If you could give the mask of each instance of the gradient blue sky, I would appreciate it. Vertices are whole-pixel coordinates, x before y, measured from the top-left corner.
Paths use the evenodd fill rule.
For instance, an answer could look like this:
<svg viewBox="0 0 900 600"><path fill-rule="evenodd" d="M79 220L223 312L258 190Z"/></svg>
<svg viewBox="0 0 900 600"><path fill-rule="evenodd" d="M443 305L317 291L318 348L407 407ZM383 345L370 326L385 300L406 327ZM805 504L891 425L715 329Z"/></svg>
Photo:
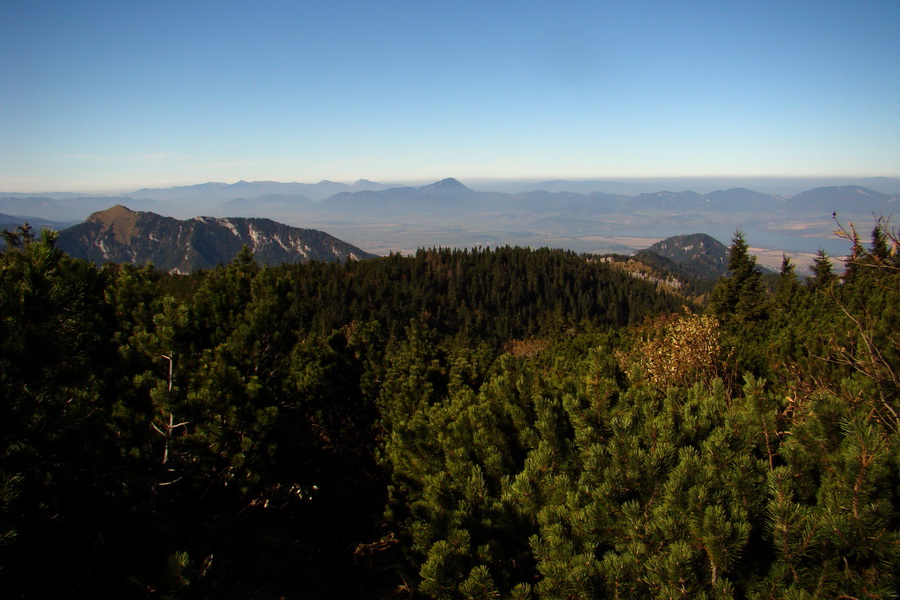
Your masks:
<svg viewBox="0 0 900 600"><path fill-rule="evenodd" d="M451 176L461 179L780 175L899 176L900 165L900 1L716 1L530 2L458 1L188 2L3 0L0 11L0 191L118 191L210 181L263 180L302 181L370 179L385 182L431 181Z"/></svg>

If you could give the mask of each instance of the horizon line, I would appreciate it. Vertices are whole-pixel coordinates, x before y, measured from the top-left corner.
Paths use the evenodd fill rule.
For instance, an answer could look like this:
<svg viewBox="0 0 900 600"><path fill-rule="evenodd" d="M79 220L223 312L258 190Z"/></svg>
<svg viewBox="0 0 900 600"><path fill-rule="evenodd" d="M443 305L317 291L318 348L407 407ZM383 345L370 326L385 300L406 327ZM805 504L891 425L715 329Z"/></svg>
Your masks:
<svg viewBox="0 0 900 600"><path fill-rule="evenodd" d="M465 185L465 180L475 184L491 184L495 185L520 183L524 184L565 182L576 183L602 183L606 184L650 182L663 180L670 181L684 180L709 181L730 180L734 181L751 180L779 182L818 180L843 181L850 180L900 180L900 174L896 175L745 175L645 175L566 177L502 177L478 176L466 177L448 176L435 179L427 178L405 178L397 181L373 179L366 177L352 179L333 179L325 178L312 181L268 179L251 179L239 178L230 183L217 180L210 180L193 183L152 184L133 186L98 187L88 185L82 186L76 185L62 189L26 189L32 186L24 186L18 189L10 188L2 190L0 194L33 194L38 195L61 194L80 194L102 196L113 196L145 190L160 190L216 184L231 186L242 183L257 184L263 183L313 185L332 183L351 186L362 181L391 186L409 186L428 185L449 179L453 179Z"/></svg>

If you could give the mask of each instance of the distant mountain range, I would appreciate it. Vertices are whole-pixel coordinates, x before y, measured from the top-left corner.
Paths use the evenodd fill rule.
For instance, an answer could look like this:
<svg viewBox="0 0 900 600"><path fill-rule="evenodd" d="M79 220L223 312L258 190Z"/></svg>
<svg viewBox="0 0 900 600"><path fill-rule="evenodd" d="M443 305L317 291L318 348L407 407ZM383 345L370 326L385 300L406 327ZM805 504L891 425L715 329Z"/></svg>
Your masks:
<svg viewBox="0 0 900 600"><path fill-rule="evenodd" d="M185 273L226 263L234 258L243 245L248 246L259 264L268 265L311 261L339 261L370 258L375 256L321 231L291 227L267 219L198 217L183 221L147 212L138 212L119 205L93 214L85 222L62 230L56 245L72 256L93 261L98 264L109 262L140 264L153 263L159 270Z"/></svg>
<svg viewBox="0 0 900 600"><path fill-rule="evenodd" d="M144 198L163 201L174 201L181 202L195 200L212 200L225 201L237 199L251 199L271 195L304 197L309 200L318 201L342 192L352 192L388 189L394 186L361 179L351 184L323 180L316 184L298 183L286 183L270 181L239 181L233 184L214 182L188 186L179 186L168 188L144 188L127 195L137 199Z"/></svg>
<svg viewBox="0 0 900 600"><path fill-rule="evenodd" d="M689 190L643 193L632 196L595 191L584 193L542 190L523 191L516 194L474 191L451 177L425 186L393 186L361 180L351 185L326 181L315 184L264 182L210 183L161 189L142 189L125 196L75 196L61 193L44 195L0 194L0 213L62 221L81 219L116 202L160 214L197 213L197 208L211 208L214 216L234 215L276 218L357 221L374 218L391 219L402 217L418 220L450 213L456 218L473 214L485 215L514 213L540 216L555 212L580 217L620 212L637 214L648 211L707 213L829 214L834 211L870 212L890 210L900 206L900 195L885 194L857 185L821 187L787 197L763 193L744 188L733 188L701 194ZM550 188L559 188L560 182L548 182Z"/></svg>
<svg viewBox="0 0 900 600"><path fill-rule="evenodd" d="M840 219L859 223L872 222L872 215L889 215L900 209L900 195L885 194L859 185L822 186L788 197L737 187L703 193L667 190L630 195L601 191L569 191L565 181L547 182L546 189L532 189L513 193L473 190L452 177L425 186L394 186L361 180L351 185L326 181L315 184L264 182L211 183L162 189L143 189L121 197L77 197L64 193L40 195L0 194L0 210L16 222L42 220L59 222L61 228L117 203L135 210L186 219L202 213L221 218L244 217L266 218L290 225L345 233L340 237L374 252L403 251L434 245L463 247L500 244L562 247L581 252L634 250L683 231L704 231L719 239L729 239L736 229L743 230L752 244L773 250L812 254L821 246L833 254L841 252L843 242L833 239L832 212L837 212ZM613 182L578 182L583 190L593 185L600 187ZM886 185L893 180L877 181Z"/></svg>

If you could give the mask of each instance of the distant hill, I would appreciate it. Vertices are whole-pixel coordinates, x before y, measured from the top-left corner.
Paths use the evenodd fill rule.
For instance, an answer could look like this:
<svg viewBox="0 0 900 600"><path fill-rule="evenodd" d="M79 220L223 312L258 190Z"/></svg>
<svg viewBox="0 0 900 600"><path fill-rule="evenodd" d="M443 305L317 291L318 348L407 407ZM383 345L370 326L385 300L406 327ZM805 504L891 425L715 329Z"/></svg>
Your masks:
<svg viewBox="0 0 900 600"><path fill-rule="evenodd" d="M888 208L892 208L897 205L896 198L858 185L836 186L818 188L800 193L790 198L787 202L788 208L793 212L803 212L824 213L848 211L864 212L871 211L877 214L884 212Z"/></svg>
<svg viewBox="0 0 900 600"><path fill-rule="evenodd" d="M274 194L280 195L303 196L312 200L318 201L338 193L388 189L395 186L359 179L353 185L325 180L314 184L290 182L286 183L271 181L241 181L231 184L212 182L194 185L165 188L144 188L128 194L130 197L170 201L208 201L223 202L240 198L251 199Z"/></svg>
<svg viewBox="0 0 900 600"><path fill-rule="evenodd" d="M692 191L673 192L667 191L661 191L654 193L648 193L640 194L634 198L632 202L635 207L639 208L650 207L658 209L673 209L678 210L693 209L697 209L702 206L702 202L703 196Z"/></svg>
<svg viewBox="0 0 900 600"><path fill-rule="evenodd" d="M291 227L267 219L198 217L183 221L147 212L135 212L120 204L93 214L85 222L61 231L56 245L72 256L95 261L140 264L152 263L160 270L185 273L229 262L245 244L253 251L257 262L263 265L303 262L312 260L329 261L369 258L375 256L321 231Z"/></svg>
<svg viewBox="0 0 900 600"><path fill-rule="evenodd" d="M248 217L257 217L264 216L269 218L284 219L309 210L315 206L315 202L303 195L277 194L269 194L251 199L237 198L224 203L220 206L220 210L229 216Z"/></svg>
<svg viewBox="0 0 900 600"><path fill-rule="evenodd" d="M704 195L703 200L708 210L727 212L752 211L770 213L775 212L784 208L785 202L781 197L775 195L762 193L744 188L732 188L727 190L717 190Z"/></svg>
<svg viewBox="0 0 900 600"><path fill-rule="evenodd" d="M654 244L645 250L635 253L637 257L649 252L668 259L692 275L704 279L714 279L727 274L729 248L714 238L704 233L696 233L669 237Z"/></svg>
<svg viewBox="0 0 900 600"><path fill-rule="evenodd" d="M457 194L463 194L470 193L472 190L464 185L454 178L447 178L440 181L418 188L423 194L446 194L450 195Z"/></svg>

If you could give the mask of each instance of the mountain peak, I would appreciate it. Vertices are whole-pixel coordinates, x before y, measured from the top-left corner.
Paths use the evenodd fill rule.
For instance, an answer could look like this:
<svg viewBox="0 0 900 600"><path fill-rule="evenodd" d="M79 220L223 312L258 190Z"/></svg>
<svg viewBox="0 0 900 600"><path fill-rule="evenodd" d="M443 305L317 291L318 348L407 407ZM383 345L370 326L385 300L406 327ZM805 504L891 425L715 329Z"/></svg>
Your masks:
<svg viewBox="0 0 900 600"><path fill-rule="evenodd" d="M713 278L727 274L729 248L714 238L704 233L693 233L695 234L679 235L664 239L647 248L645 252L649 251L673 261L695 275L707 278Z"/></svg>
<svg viewBox="0 0 900 600"><path fill-rule="evenodd" d="M789 206L794 210L805 210L809 212L816 212L826 216L834 211L849 210L851 207L856 210L876 213L884 210L885 204L890 200L890 196L856 185L822 187L802 192L789 199Z"/></svg>
<svg viewBox="0 0 900 600"><path fill-rule="evenodd" d="M886 195L858 185L843 185L841 186L829 186L817 188L803 192L794 196L794 198L806 196L829 194L836 196L841 194L846 195L881 196Z"/></svg>
<svg viewBox="0 0 900 600"><path fill-rule="evenodd" d="M421 191L430 192L466 191L470 189L461 183L457 179L450 177L420 188Z"/></svg>
<svg viewBox="0 0 900 600"><path fill-rule="evenodd" d="M122 204L117 204L105 210L94 212L87 220L97 222L106 222L129 216L129 215L138 214Z"/></svg>
<svg viewBox="0 0 900 600"><path fill-rule="evenodd" d="M118 242L125 244L129 243L135 230L136 225L141 213L133 211L121 204L117 204L111 208L93 213L87 220L87 222L100 224L102 231L110 231Z"/></svg>

